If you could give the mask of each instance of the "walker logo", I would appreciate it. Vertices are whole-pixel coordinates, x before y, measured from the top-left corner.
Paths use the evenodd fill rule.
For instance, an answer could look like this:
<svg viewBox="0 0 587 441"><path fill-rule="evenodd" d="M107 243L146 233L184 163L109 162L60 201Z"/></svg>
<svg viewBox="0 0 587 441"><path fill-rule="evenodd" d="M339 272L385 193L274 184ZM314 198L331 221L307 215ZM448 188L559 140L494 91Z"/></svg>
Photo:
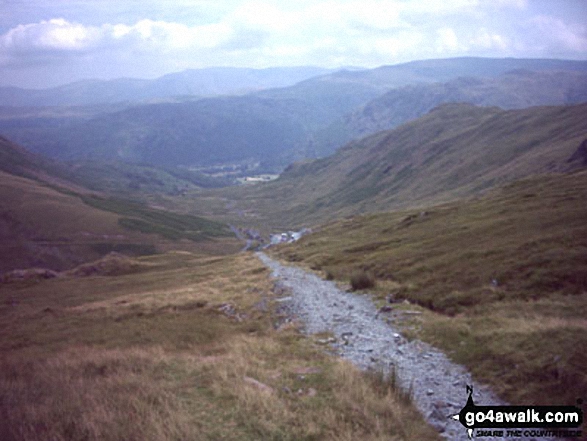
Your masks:
<svg viewBox="0 0 587 441"><path fill-rule="evenodd" d="M459 421L467 430L469 438L476 437L528 437L581 438L582 432L579 428L583 422L583 412L579 407L573 406L476 406L472 396L473 391L472 387L467 386L468 399L464 408L451 418ZM582 400L578 400L578 404L582 404Z"/></svg>

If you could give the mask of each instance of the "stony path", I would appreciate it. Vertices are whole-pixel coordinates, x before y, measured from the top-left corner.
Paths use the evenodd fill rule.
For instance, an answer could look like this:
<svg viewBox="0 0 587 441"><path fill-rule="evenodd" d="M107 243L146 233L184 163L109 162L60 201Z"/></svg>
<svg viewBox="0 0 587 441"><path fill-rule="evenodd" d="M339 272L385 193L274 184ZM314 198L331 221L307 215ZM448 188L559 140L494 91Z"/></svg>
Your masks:
<svg viewBox="0 0 587 441"><path fill-rule="evenodd" d="M473 381L470 374L462 367L450 361L442 352L420 341L409 341L384 320L378 317L377 310L369 297L343 291L335 285L299 268L283 265L262 253L256 254L272 271L273 276L292 296L282 300L281 304L286 304L292 314L303 322L307 333L314 333L328 331L335 334L331 346L344 358L364 369L381 367L387 370L395 369L400 384L405 390L412 389L415 404L428 421L448 440L468 440L465 428L458 422L449 417L459 412L466 402L466 384L474 387L474 400L479 405L505 404L487 389ZM483 437L484 441L504 438ZM546 437L539 440L546 441Z"/></svg>

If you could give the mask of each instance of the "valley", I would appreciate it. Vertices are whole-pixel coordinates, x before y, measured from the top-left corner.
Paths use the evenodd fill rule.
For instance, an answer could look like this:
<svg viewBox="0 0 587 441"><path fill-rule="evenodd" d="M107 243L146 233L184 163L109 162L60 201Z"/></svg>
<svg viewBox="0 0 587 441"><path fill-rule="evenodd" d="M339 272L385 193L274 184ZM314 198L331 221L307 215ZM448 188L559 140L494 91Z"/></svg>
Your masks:
<svg viewBox="0 0 587 441"><path fill-rule="evenodd" d="M583 61L459 58L421 61L372 69L324 70L191 72L152 82L88 83L36 93L0 90L0 97L12 96L13 104L0 108L0 239L0 438L8 440L347 439L453 439L464 428L439 422L466 403L465 385L473 381L487 399L520 404L569 405L587 395L585 317L587 310L587 63ZM389 366L401 365L396 343L414 348L413 364L459 366L453 375L433 371L417 389ZM291 294L296 277L300 286L311 284L316 303L329 303L323 310ZM318 310L337 318L320 330L305 318ZM354 346L370 326L379 326L376 341ZM364 312L348 297L359 296L366 305ZM208 74L233 80L215 83L206 80ZM201 92L177 93L198 83ZM265 247L283 232L288 240ZM323 278L337 289L320 291ZM336 356L348 352L351 363Z"/></svg>

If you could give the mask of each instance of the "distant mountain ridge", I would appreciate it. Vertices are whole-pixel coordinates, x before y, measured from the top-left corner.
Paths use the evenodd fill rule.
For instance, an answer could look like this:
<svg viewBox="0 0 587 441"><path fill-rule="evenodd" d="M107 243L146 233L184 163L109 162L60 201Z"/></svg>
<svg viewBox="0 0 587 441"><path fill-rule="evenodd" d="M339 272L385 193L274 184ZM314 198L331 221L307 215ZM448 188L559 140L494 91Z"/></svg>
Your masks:
<svg viewBox="0 0 587 441"><path fill-rule="evenodd" d="M0 106L82 106L111 103L169 99L176 96L208 96L241 94L267 89L288 87L303 81L321 77L321 81L368 85L378 87L381 92L410 84L448 81L461 76L480 76L493 77L515 69L523 69L535 71L587 71L587 62L581 61L545 59L521 59L509 58L503 59L468 57L461 58L422 60L370 69L352 68L333 69L310 66L288 67L274 67L262 69L225 67L194 69L168 74L153 80L126 78L110 80L84 80L48 89L26 89L9 86L0 87Z"/></svg>
<svg viewBox="0 0 587 441"><path fill-rule="evenodd" d="M186 99L182 101L138 104L81 117L58 115L52 118L43 107L39 112L42 116L15 111L13 118L5 108L0 119L0 132L30 149L60 159L84 159L117 160L163 166L226 164L242 161L262 163L265 168L276 172L295 160L327 156L350 140L400 123L419 116L442 102L463 101L486 105L524 106L575 103L587 97L587 61L462 58L441 60L427 60L367 70L344 70L307 79L292 86L270 89L244 95Z"/></svg>
<svg viewBox="0 0 587 441"><path fill-rule="evenodd" d="M467 103L483 106L497 106L503 109L518 109L535 106L548 105L575 104L587 102L587 72L575 71L530 71L518 68L495 77L461 77L445 82L415 84L393 89L369 102L355 111L343 117L317 134L311 147L318 157L331 152L341 144L384 130L389 130L425 114L433 108L444 103Z"/></svg>
<svg viewBox="0 0 587 441"><path fill-rule="evenodd" d="M391 129L411 119L415 119L442 103L461 102L482 106L497 106L503 109L519 109L533 106L567 104L576 104L587 101L587 72L538 72L523 70L515 70L493 78L461 77L446 83L435 83L427 85L413 85L393 90L367 104L364 108L347 118L357 133L362 134Z"/></svg>
<svg viewBox="0 0 587 441"><path fill-rule="evenodd" d="M160 100L178 96L208 96L241 94L264 89L290 86L306 79L332 72L332 69L304 66L302 67L293 67L258 69L221 67L217 68L192 69L170 74L151 80L124 78L112 80L85 80L53 88L37 90L12 87L0 87L0 106L83 106L108 103Z"/></svg>
<svg viewBox="0 0 587 441"><path fill-rule="evenodd" d="M302 82L295 86L246 95L209 98L173 103L144 104L109 113L102 113L88 120L84 118L56 118L27 116L11 118L6 116L0 120L0 131L31 150L60 159L122 159L127 161L169 166L182 165L203 165L242 161L257 161L281 166L304 157L300 152L309 134L378 95L381 90L368 85L333 82L320 83Z"/></svg>

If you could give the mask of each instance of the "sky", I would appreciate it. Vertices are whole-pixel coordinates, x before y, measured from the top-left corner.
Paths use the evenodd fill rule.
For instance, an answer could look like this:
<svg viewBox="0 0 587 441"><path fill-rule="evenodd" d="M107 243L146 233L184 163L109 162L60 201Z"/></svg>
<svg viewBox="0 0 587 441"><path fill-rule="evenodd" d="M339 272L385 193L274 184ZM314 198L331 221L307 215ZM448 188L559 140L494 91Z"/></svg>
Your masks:
<svg viewBox="0 0 587 441"><path fill-rule="evenodd" d="M374 67L422 59L468 56L497 57L587 59L587 0L281 0L0 0L0 84L31 88L51 87L84 79L151 78L187 69L221 66L261 68L277 66Z"/></svg>

